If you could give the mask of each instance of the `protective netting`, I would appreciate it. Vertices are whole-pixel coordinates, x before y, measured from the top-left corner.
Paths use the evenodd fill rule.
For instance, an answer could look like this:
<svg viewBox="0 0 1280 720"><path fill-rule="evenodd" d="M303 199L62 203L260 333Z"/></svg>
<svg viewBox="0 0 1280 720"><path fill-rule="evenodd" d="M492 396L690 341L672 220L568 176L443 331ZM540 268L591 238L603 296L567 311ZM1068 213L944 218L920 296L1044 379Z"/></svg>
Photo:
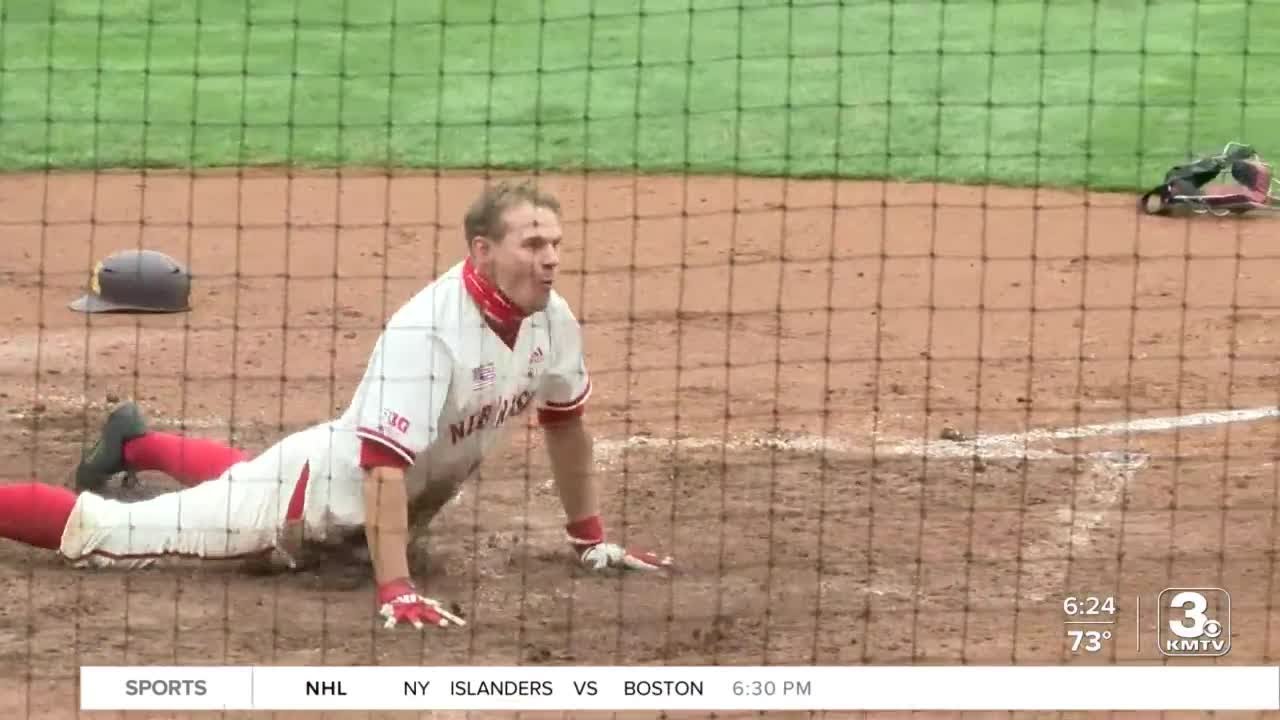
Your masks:
<svg viewBox="0 0 1280 720"><path fill-rule="evenodd" d="M0 716L42 719L75 715L77 669L83 664L991 664L1275 662L1271 623L1277 507L1275 226L1267 217L1143 217L1134 203L1174 165L1239 140L1270 156L1280 101L1274 74L1280 5L1268 2L756 2L721 0L492 2L100 2L0 3L0 163L0 273L8 319L0 340L3 482L65 485L111 409L133 398L154 429L228 443L250 454L346 408L386 316L465 255L461 216L483 185L504 176L532 177L561 200L566 233L558 287L583 325L594 389L587 412L609 536L674 553L680 575L597 579L574 569L540 431L524 421L414 543L418 582L466 613L467 628L386 633L374 616L370 567L348 561L266 576L241 564L174 560L140 572L71 569L51 552L6 541ZM136 247L165 252L192 272L191 311L169 314L82 314L71 309L100 260ZM1160 653L1171 586L1228 590L1231 650L1220 657L1172 658ZM148 472L110 494L132 500L180 488L173 478ZM1209 615L1226 623L1228 611L1209 593Z"/></svg>

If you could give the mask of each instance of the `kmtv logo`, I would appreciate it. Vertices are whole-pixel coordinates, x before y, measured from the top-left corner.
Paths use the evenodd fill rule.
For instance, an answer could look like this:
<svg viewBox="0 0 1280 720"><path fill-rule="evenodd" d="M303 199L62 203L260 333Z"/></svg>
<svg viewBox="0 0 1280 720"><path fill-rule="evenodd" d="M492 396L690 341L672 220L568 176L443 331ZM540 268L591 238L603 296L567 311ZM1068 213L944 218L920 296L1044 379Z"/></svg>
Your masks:
<svg viewBox="0 0 1280 720"><path fill-rule="evenodd" d="M1172 656L1223 656L1230 650L1231 638L1230 609L1230 596L1225 590L1218 588L1171 588L1163 591L1159 596L1157 634L1160 653Z"/></svg>

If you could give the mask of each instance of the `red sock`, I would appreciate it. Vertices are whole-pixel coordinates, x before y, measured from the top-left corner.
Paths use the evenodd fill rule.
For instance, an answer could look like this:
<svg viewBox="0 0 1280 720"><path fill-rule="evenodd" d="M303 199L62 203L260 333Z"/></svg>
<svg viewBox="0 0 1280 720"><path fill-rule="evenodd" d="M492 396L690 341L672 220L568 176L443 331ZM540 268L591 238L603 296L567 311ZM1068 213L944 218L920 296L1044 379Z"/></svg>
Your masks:
<svg viewBox="0 0 1280 720"><path fill-rule="evenodd" d="M242 451L214 441L160 432L150 432L128 441L123 445L125 464L131 469L137 471L160 471L172 477L184 486L191 487L220 476L224 471L246 457Z"/></svg>
<svg viewBox="0 0 1280 720"><path fill-rule="evenodd" d="M61 537L76 500L76 493L63 487L33 482L0 486L0 536L41 548L56 550L60 547Z"/></svg>

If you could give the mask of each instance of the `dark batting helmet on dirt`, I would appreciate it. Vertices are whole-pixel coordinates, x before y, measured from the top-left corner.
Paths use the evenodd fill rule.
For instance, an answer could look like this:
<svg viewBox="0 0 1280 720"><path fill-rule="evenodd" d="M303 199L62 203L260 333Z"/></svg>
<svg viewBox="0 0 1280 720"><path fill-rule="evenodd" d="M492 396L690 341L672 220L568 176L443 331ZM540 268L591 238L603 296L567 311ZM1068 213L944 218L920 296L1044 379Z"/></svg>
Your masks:
<svg viewBox="0 0 1280 720"><path fill-rule="evenodd" d="M128 250L113 254L96 264L90 280L89 292L69 305L72 310L88 313L113 312L145 312L162 313L181 312L189 310L191 280L188 271L172 257L156 251L146 250Z"/></svg>

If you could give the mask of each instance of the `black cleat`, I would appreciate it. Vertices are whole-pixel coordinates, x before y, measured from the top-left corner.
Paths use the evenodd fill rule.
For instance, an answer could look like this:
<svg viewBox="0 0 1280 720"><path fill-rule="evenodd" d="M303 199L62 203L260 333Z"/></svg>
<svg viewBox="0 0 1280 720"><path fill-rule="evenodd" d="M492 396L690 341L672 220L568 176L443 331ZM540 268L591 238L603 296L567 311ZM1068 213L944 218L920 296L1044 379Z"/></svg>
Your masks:
<svg viewBox="0 0 1280 720"><path fill-rule="evenodd" d="M147 433L146 422L139 407L134 402L125 402L110 413L103 425L97 442L86 451L75 470L74 483L77 491L101 492L111 477L121 473L129 473L126 485L136 484L136 479L131 471L125 466L123 446L129 440Z"/></svg>

